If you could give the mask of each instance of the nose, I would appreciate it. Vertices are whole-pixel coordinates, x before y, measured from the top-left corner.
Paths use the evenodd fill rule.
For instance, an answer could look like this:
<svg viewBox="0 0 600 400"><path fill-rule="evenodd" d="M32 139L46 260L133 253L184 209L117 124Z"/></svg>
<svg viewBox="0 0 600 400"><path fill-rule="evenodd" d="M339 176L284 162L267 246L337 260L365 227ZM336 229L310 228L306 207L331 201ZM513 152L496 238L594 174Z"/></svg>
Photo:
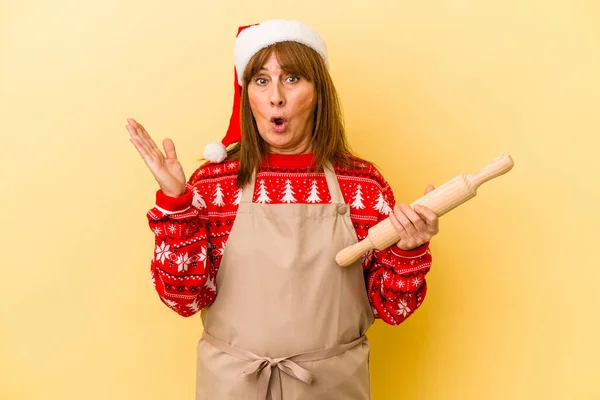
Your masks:
<svg viewBox="0 0 600 400"><path fill-rule="evenodd" d="M270 98L270 101L272 106L282 107L285 103L285 97L283 92L280 87L280 84L274 84L276 85L272 85L272 90Z"/></svg>

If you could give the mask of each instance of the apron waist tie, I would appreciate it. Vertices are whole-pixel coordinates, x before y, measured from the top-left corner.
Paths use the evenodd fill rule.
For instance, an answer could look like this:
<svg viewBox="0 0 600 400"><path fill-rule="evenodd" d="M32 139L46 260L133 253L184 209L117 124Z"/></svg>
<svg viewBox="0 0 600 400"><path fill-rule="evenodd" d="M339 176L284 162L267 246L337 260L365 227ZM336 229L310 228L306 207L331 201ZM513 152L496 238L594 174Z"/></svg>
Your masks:
<svg viewBox="0 0 600 400"><path fill-rule="evenodd" d="M251 362L241 373L247 378L255 375L258 376L258 381L257 400L267 400L267 394L270 390L272 400L282 400L282 390L280 373L282 371L290 376L307 384L311 384L313 379L313 374L309 371L299 366L296 362L302 362L317 361L336 356L341 354L362 343L367 338L364 335L349 343L339 345L329 348L278 358L262 357L258 356L251 352L231 345L218 339L204 331L203 335L203 339L216 348L236 358Z"/></svg>

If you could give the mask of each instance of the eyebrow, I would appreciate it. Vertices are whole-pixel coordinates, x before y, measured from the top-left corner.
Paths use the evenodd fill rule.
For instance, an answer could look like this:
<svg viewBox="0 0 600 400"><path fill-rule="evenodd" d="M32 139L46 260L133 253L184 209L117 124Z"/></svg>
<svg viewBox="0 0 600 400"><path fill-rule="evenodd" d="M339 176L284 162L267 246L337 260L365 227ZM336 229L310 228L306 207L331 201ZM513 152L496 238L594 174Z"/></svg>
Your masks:
<svg viewBox="0 0 600 400"><path fill-rule="evenodd" d="M262 67L261 66L260 71L265 71L269 72L270 71L266 68ZM281 68L282 71L285 71L283 70L285 69Z"/></svg>
<svg viewBox="0 0 600 400"><path fill-rule="evenodd" d="M281 69L282 73L289 74L300 74L297 72L295 72L290 69L287 69L282 67ZM269 70L263 67L261 67L259 71L264 71L269 72Z"/></svg>

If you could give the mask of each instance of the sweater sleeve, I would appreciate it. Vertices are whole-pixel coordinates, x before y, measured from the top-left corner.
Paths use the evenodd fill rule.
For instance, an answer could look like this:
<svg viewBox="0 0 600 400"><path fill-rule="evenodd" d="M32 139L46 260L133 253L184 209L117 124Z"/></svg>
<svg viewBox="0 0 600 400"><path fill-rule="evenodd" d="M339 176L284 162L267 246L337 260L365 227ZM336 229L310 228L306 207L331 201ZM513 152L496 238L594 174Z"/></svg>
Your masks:
<svg viewBox="0 0 600 400"><path fill-rule="evenodd" d="M400 249L395 244L384 250L373 250L364 255L363 262L367 291L375 317L381 319L389 325L399 325L419 308L423 302L427 291L427 286L425 278L430 269L431 263L431 255L428 242L416 248L408 251ZM380 192L388 205L393 208L395 201L392 190L387 182L383 181L384 184ZM387 213L380 212L376 222L386 219L391 211L387 208ZM362 237L358 236L361 241L366 235L364 231Z"/></svg>
<svg viewBox="0 0 600 400"><path fill-rule="evenodd" d="M163 303L179 314L186 317L191 316L212 303L216 296L215 275L210 258L207 252L210 248L209 239L209 223L207 210L201 197L195 187L188 182L185 194L176 198L166 196L159 190L156 194L156 206L147 213L150 228L155 234L155 247L151 265L151 274L153 285Z"/></svg>

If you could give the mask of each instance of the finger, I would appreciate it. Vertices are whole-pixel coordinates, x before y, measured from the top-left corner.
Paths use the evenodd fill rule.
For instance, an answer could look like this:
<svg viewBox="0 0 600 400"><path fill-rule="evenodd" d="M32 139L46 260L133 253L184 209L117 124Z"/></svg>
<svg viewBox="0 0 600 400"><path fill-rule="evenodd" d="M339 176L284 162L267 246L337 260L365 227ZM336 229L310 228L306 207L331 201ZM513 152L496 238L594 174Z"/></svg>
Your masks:
<svg viewBox="0 0 600 400"><path fill-rule="evenodd" d="M148 142L148 138L145 137L142 130L140 129L138 125L134 120L130 119L128 119L128 125L126 125L126 128L129 132L132 137L136 137L140 142L146 143L147 147L151 147Z"/></svg>
<svg viewBox="0 0 600 400"><path fill-rule="evenodd" d="M151 150L143 140L138 137L140 136L133 136L129 139L134 145L138 151L141 155L146 157L153 158L153 153Z"/></svg>
<svg viewBox="0 0 600 400"><path fill-rule="evenodd" d="M437 225L438 220L438 216L429 208L425 206L421 205L415 205L415 210L421 217L426 224L431 225Z"/></svg>
<svg viewBox="0 0 600 400"><path fill-rule="evenodd" d="M405 240L409 239L409 236L406 231L404 227L399 221L397 217L393 211L389 216L390 221L396 230L400 238L400 240Z"/></svg>
<svg viewBox="0 0 600 400"><path fill-rule="evenodd" d="M146 153L146 151L140 143L138 138L134 136L133 135L130 139L130 141L134 146L138 152L142 155L145 153Z"/></svg>
<svg viewBox="0 0 600 400"><path fill-rule="evenodd" d="M141 138L145 138L144 137L141 131L138 123L134 119L130 118L128 119L127 120L128 124L127 126L129 131L134 133Z"/></svg>
<svg viewBox="0 0 600 400"><path fill-rule="evenodd" d="M391 212L389 217L390 221L398 233L399 241L395 244L400 248L406 250L412 249L418 245L418 243L416 239L410 235L406 228L400 221L395 212ZM396 205L395 211L401 214L403 213ZM405 216L399 218L409 221ZM410 224L410 222L407 223Z"/></svg>
<svg viewBox="0 0 600 400"><path fill-rule="evenodd" d="M147 142L147 141L140 137L136 129L136 135L132 137L139 148L143 149L147 156L152 156L155 154L154 153L151 148Z"/></svg>
<svg viewBox="0 0 600 400"><path fill-rule="evenodd" d="M139 137L146 143L147 147L151 149L155 149L156 145L152 139L142 127L138 124L135 128L137 132Z"/></svg>
<svg viewBox="0 0 600 400"><path fill-rule="evenodd" d="M163 148L165 152L167 159L177 159L177 155L176 153L175 146L172 140L168 138L167 138L163 140Z"/></svg>
<svg viewBox="0 0 600 400"><path fill-rule="evenodd" d="M131 138L130 140L133 144L142 158L148 167L152 168L154 161L153 157L149 154L142 143L136 138Z"/></svg>
<svg viewBox="0 0 600 400"><path fill-rule="evenodd" d="M414 229L414 233L409 230L411 232L411 236L414 237L423 232L427 227L425 222L419 214L410 206L406 204L401 204L402 209L404 213L410 221Z"/></svg>
<svg viewBox="0 0 600 400"><path fill-rule="evenodd" d="M158 149L154 141L149 134L145 128L142 124L138 123L138 128L143 136L144 137L151 143L151 147Z"/></svg>
<svg viewBox="0 0 600 400"><path fill-rule="evenodd" d="M137 131L133 125L129 124L125 126L127 127L126 128L129 133L131 137L137 137L139 136L137 132Z"/></svg>
<svg viewBox="0 0 600 400"><path fill-rule="evenodd" d="M138 123L134 120L136 119L131 118L127 118L127 126L132 126L130 127L135 128L136 123Z"/></svg>
<svg viewBox="0 0 600 400"><path fill-rule="evenodd" d="M424 194L427 194L436 189L435 188L433 185L429 184L425 190Z"/></svg>
<svg viewBox="0 0 600 400"><path fill-rule="evenodd" d="M145 129L143 125L133 119L128 119L128 121L135 130L140 138L145 142L148 148L152 150L152 152L156 153L160 153L160 151L156 145L154 141Z"/></svg>
<svg viewBox="0 0 600 400"><path fill-rule="evenodd" d="M403 227L409 237L415 236L416 232L415 226L406 213L405 210L408 206L404 204L398 204L394 206L394 213L397 218L399 222Z"/></svg>
<svg viewBox="0 0 600 400"><path fill-rule="evenodd" d="M164 157L158 149L154 149L150 148L149 144L138 136L134 136L136 137L132 137L132 141L148 167L153 171L163 164Z"/></svg>

